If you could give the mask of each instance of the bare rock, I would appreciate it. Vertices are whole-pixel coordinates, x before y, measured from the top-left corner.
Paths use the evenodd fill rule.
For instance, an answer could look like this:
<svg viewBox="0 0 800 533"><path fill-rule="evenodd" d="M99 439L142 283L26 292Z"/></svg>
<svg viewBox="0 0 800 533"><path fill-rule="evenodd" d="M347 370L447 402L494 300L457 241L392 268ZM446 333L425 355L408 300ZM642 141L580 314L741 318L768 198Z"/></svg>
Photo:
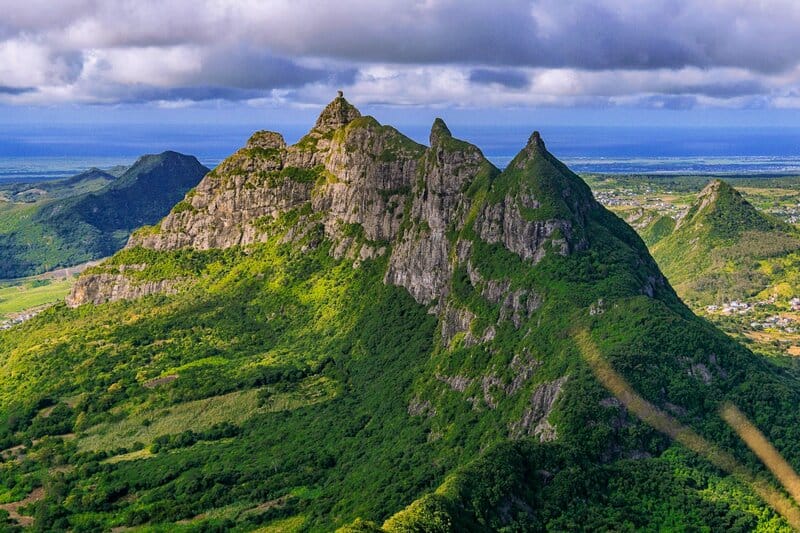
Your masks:
<svg viewBox="0 0 800 533"><path fill-rule="evenodd" d="M421 179L415 180L409 226L402 235L392 254L385 282L405 287L419 303L428 304L444 295L453 273L451 257L454 245L448 237L448 231L455 233L463 228L471 202L465 191L481 172L490 172L493 168L476 146L454 139L441 119L436 119L431 129L430 144L423 158L424 163L420 170ZM468 255L468 245L462 242L458 245L462 251L457 256Z"/></svg>
<svg viewBox="0 0 800 533"><path fill-rule="evenodd" d="M536 387L531 397L530 402L521 419L512 423L509 428L510 438L519 438L527 436L536 436L543 442L555 440L557 436L557 429L547 420L560 393L564 384L568 378L567 375L553 381L543 383Z"/></svg>
<svg viewBox="0 0 800 533"><path fill-rule="evenodd" d="M67 306L74 308L86 303L98 305L103 303L126 299L134 299L153 294L173 294L177 292L179 284L186 280L178 279L172 279L153 281L138 281L122 273L114 274L108 272L80 277L66 299Z"/></svg>

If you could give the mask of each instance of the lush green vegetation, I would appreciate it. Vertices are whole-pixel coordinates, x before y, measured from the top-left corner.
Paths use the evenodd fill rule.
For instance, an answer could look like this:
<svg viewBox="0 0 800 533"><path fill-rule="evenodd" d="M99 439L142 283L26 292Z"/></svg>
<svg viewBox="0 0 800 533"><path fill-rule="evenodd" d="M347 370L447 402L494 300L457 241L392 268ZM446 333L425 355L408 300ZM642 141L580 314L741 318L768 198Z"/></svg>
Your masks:
<svg viewBox="0 0 800 533"><path fill-rule="evenodd" d="M0 197L11 202L23 203L72 197L100 190L121 175L126 169L113 169L108 172L93 168L69 178L35 183L12 183L0 185Z"/></svg>
<svg viewBox="0 0 800 533"><path fill-rule="evenodd" d="M763 291L775 282L775 277L766 275L765 265L777 258L785 257L800 248L800 237L792 227L758 211L735 190L723 182L717 182L713 190L702 195L693 203L672 234L657 241L651 251L662 269L684 298L701 305L751 297Z"/></svg>
<svg viewBox="0 0 800 533"><path fill-rule="evenodd" d="M140 226L154 223L166 214L208 171L194 157L181 155L174 152L166 152L156 156L144 156L118 178L97 189L83 187L87 182L80 175L65 181L70 185L62 185L58 193L47 196L35 203L0 203L0 279L26 276L65 266L70 266L110 255L124 246L131 231ZM93 184L97 179L89 177Z"/></svg>
<svg viewBox="0 0 800 533"><path fill-rule="evenodd" d="M358 261L332 258L321 226L285 243L283 237L307 205L275 219L272 239L245 249L156 251L137 248L122 250L98 270L119 272L141 282L182 278L180 293L71 309L59 304L0 337L0 502L16 502L33 493L43 496L21 508L42 531L93 531L124 527L147 531L249 531L265 526L275 530L344 531L702 530L786 530L788 525L744 484L639 420L616 401L588 365L575 334L587 330L599 353L647 399L722 448L771 484L765 470L716 413L723 402L734 401L796 467L800 462L800 428L796 422L800 383L792 373L754 355L691 313L663 280L638 235L620 219L593 202L586 185L538 145L530 147L501 175L485 165L465 191L473 202L464 228L452 227L448 239L469 243L469 262L454 260L454 276L438 315L414 301L405 289L384 283L388 255ZM509 198L528 223L556 217L569 220L581 245L565 256L551 248L535 266L502 246L478 239L474 224L483 207ZM490 301L485 294L492 284L503 284L522 306ZM468 325L443 336L457 314L471 317ZM408 145L395 153L404 157L420 151ZM346 226L347 235L363 235L363 228ZM373 127L361 118L353 127Z"/></svg>
<svg viewBox="0 0 800 533"><path fill-rule="evenodd" d="M51 280L47 279L38 280L37 279L12 283L0 284L0 320L10 315L43 305L62 301L74 283L74 279Z"/></svg>

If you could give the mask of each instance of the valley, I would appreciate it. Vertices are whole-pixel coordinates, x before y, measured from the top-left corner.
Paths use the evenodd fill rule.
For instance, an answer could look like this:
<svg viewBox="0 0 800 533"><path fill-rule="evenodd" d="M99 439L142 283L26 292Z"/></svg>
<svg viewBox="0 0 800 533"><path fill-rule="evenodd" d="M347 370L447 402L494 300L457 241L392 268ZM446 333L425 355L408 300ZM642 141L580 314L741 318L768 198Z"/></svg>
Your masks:
<svg viewBox="0 0 800 533"><path fill-rule="evenodd" d="M63 267L69 267L108 256L124 246L131 231L143 225L156 222L209 171L193 157L167 151L161 154L142 156L131 167L103 170L91 169L69 178L33 183L7 183L0 185L0 279L27 277Z"/></svg>

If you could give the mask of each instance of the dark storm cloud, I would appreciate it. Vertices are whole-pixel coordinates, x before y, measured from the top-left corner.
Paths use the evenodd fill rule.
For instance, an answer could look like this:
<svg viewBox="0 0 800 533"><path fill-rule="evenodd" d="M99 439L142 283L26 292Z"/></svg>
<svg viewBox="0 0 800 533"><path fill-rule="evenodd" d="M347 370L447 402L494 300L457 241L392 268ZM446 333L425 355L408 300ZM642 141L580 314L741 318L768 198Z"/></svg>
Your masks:
<svg viewBox="0 0 800 533"><path fill-rule="evenodd" d="M470 82L485 85L498 84L511 89L521 89L529 86L529 79L524 73L512 70L480 69L473 69L469 75Z"/></svg>
<svg viewBox="0 0 800 533"><path fill-rule="evenodd" d="M219 100L240 101L263 97L266 93L261 90L232 88L228 87L201 86L165 88L139 85L135 86L114 86L106 88L104 92L113 97L117 103L137 103L165 101L190 101L199 102L211 100Z"/></svg>
<svg viewBox="0 0 800 533"><path fill-rule="evenodd" d="M256 37L262 29L261 42L291 54L307 54L362 61L412 63L457 63L593 69L640 69L728 66L770 72L796 65L800 46L800 34L795 29L800 21L800 4L786 1L759 2L699 0L689 1L665 0L509 0L501 3L472 1L386 2L339 1L322 3L298 0L279 12L287 16L264 17L245 29Z"/></svg>
<svg viewBox="0 0 800 533"><path fill-rule="evenodd" d="M32 92L36 90L34 87L13 87L0 85L0 94L17 95L25 93Z"/></svg>
<svg viewBox="0 0 800 533"><path fill-rule="evenodd" d="M198 83L211 82L217 85L234 87L242 89L269 89L295 87L314 82L330 82L349 84L353 82L356 72L353 67L339 70L304 67L291 60L273 55L266 51L248 45L233 49L213 50L204 57L203 68L192 80Z"/></svg>

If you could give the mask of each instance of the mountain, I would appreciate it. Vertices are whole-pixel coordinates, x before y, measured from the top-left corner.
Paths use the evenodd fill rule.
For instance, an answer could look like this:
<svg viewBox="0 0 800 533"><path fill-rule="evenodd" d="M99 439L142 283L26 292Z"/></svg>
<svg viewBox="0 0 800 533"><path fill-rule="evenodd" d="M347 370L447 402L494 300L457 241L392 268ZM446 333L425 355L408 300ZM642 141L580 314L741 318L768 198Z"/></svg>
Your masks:
<svg viewBox="0 0 800 533"><path fill-rule="evenodd" d="M0 186L0 192L5 193L6 198L13 202L24 202L29 203L46 200L64 198L97 191L118 177L113 174L96 168L92 168L69 178L32 183L13 183Z"/></svg>
<svg viewBox="0 0 800 533"><path fill-rule="evenodd" d="M783 258L800 249L800 236L794 228L757 210L732 187L721 180L713 180L703 190L671 234L655 243L651 248L654 257L665 274L683 298L700 305L740 299L756 295L775 282L772 268L763 268L773 260Z"/></svg>
<svg viewBox="0 0 800 533"><path fill-rule="evenodd" d="M25 509L42 530L100 530L124 527L152 531L266 530L349 531L699 530L789 530L798 515L761 464L717 411L732 401L795 466L800 460L797 417L800 383L790 372L756 356L695 315L676 296L634 230L595 201L586 184L553 156L537 132L503 172L495 168L476 147L457 138L437 118L426 147L360 113L340 95L326 107L309 133L290 147L278 133L261 131L204 178L160 223L134 232L125 248L81 277L67 301L0 335L0 442L7 460L0 482L6 502L40 498Z"/></svg>
<svg viewBox="0 0 800 533"><path fill-rule="evenodd" d="M122 247L133 229L159 220L188 191L209 171L193 157L170 151L157 155L145 155L119 177L94 169L71 178L50 184L37 184L35 190L47 200L30 205L9 204L0 214L0 278L12 278L35 274L61 266L69 266L110 255ZM18 192L16 196L33 193L31 187ZM98 180L104 181L105 185L96 188Z"/></svg>

